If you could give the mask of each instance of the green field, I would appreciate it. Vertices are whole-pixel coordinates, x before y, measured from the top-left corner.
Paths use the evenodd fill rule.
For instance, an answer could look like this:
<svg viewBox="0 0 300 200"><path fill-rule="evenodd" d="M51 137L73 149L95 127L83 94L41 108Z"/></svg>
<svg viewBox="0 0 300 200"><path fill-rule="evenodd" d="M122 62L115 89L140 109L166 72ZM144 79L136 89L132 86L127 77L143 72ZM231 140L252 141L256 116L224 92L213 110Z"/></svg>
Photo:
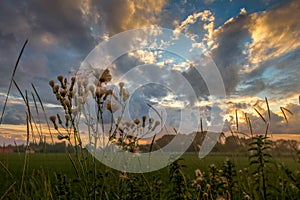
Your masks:
<svg viewBox="0 0 300 200"><path fill-rule="evenodd" d="M109 168L98 162L93 163L93 158L87 155L86 161L78 160L76 156L72 154L73 164L67 154L62 153L58 154L27 154L27 164L24 165L25 153L13 153L11 154L0 154L1 167L0 168L1 179L0 186L0 195L5 199L13 199L17 198L26 199L104 199L177 199L182 197L175 195L179 192L187 195L181 198L191 199L195 199L199 196L206 196L205 192L199 192L192 183L196 180L195 170L200 169L203 174L204 179L211 179L203 182L204 186L215 187L215 191L210 195L219 196L223 196L222 190L227 191L221 188L226 185L218 185L223 176L224 162L228 159L236 167L232 170L238 174L231 175L234 180L233 191L237 191L231 199L242 199L248 195L255 199L259 189L252 185L255 181L254 168L250 166L248 157L231 154L223 155L219 153L212 154L200 160L195 153L187 153L183 155L176 169L181 173L172 173L171 167L167 167L155 172L140 174L125 174ZM297 183L292 180L281 166L283 164L292 172L294 172L293 177L297 175L300 165L295 158L291 157L277 157L273 159L275 164L270 164L267 169L268 183L270 185L268 189L268 196L280 199L283 192L285 192L284 199L297 199L299 194L299 190L297 190ZM212 176L214 170L211 166L213 163L216 167L216 172L215 177ZM82 170L80 162L85 163ZM182 191L177 191L176 188L182 188ZM202 188L204 190L209 194L209 190ZM214 178L216 183L212 183ZM187 185L187 190L183 189Z"/></svg>

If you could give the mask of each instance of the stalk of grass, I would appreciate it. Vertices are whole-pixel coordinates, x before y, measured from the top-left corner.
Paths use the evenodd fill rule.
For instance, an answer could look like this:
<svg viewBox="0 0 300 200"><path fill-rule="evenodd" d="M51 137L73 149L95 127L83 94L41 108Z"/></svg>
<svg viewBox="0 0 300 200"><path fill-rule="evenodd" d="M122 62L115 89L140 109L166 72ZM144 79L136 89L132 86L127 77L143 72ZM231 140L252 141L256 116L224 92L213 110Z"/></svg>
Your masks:
<svg viewBox="0 0 300 200"><path fill-rule="evenodd" d="M31 84L36 96L37 96L39 102L43 112L44 116L48 129L48 131L49 131L52 143L53 145L54 143L54 142L52 134L48 120L48 118L47 118L44 106L39 94L34 85L34 84L31 83Z"/></svg>
<svg viewBox="0 0 300 200"><path fill-rule="evenodd" d="M269 119L270 122L271 118L270 109L267 97L265 97L265 101L267 106L268 115Z"/></svg>
<svg viewBox="0 0 300 200"><path fill-rule="evenodd" d="M247 124L248 124L251 136L252 139L253 137L253 131L251 122L248 116L247 118Z"/></svg>
<svg viewBox="0 0 300 200"><path fill-rule="evenodd" d="M2 161L0 161L0 164L3 168L8 174L13 180L14 178L14 177L7 167L4 165Z"/></svg>
<svg viewBox="0 0 300 200"><path fill-rule="evenodd" d="M200 129L202 135L203 133L203 121L201 117L200 119Z"/></svg>
<svg viewBox="0 0 300 200"><path fill-rule="evenodd" d="M267 138L269 126L269 122L268 122L266 127L265 136Z"/></svg>
<svg viewBox="0 0 300 200"><path fill-rule="evenodd" d="M16 183L16 181L14 181L4 193L0 199L0 200L4 200L8 193L14 186Z"/></svg>
<svg viewBox="0 0 300 200"><path fill-rule="evenodd" d="M260 116L262 120L266 123L266 120L265 119L259 111L255 108L254 109L259 116Z"/></svg>
<svg viewBox="0 0 300 200"><path fill-rule="evenodd" d="M14 67L13 72L11 77L9 86L8 91L6 95L6 97L2 111L0 122L0 126L2 123L3 118L5 111L9 95L12 85L15 74L20 60L26 45L27 45L28 41L28 39L27 39L24 44L18 57Z"/></svg>
<svg viewBox="0 0 300 200"><path fill-rule="evenodd" d="M280 107L281 112L282 112L284 117L286 121L286 123L288 123L288 119L286 113L284 112L287 112L292 115L294 114L289 110L283 107Z"/></svg>
<svg viewBox="0 0 300 200"><path fill-rule="evenodd" d="M19 198L18 198L19 200L22 199L22 191L24 183L25 173L27 165L28 153L27 148L28 150L29 144L29 136L30 132L29 123L29 119L28 119L29 117L27 113L26 112L26 117L27 133L27 138L26 142L25 157L23 167L21 179L20 188L19 194Z"/></svg>
<svg viewBox="0 0 300 200"><path fill-rule="evenodd" d="M41 143L43 140L42 133L42 129L40 120L39 115L39 111L37 105L36 99L33 93L31 93L31 95L33 99L35 109L38 120L39 128L35 122L34 125L35 123L35 127L39 136Z"/></svg>
<svg viewBox="0 0 300 200"><path fill-rule="evenodd" d="M161 121L161 125L162 125L163 119L162 120L162 115L156 110L158 109L155 109L152 105L147 103L147 107L148 106L153 110L155 110L153 111L157 114ZM156 134L155 134L152 139L150 146L149 152L151 152L153 147L154 141L155 143ZM149 155L150 157L150 154Z"/></svg>
<svg viewBox="0 0 300 200"><path fill-rule="evenodd" d="M239 127L238 114L237 110L235 110L236 124L236 128L238 133L239 131Z"/></svg>

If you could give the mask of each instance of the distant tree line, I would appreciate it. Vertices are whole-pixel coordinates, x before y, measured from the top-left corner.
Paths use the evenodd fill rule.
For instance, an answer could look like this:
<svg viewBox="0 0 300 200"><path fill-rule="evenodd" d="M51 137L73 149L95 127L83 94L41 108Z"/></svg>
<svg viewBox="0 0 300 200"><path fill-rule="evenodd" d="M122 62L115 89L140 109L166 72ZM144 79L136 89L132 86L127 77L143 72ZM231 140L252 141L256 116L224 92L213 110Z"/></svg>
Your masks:
<svg viewBox="0 0 300 200"><path fill-rule="evenodd" d="M249 138L234 136L228 136L222 138L222 133L220 138L214 146L211 152L220 153L236 153L240 155L247 155L249 146L252 140ZM73 147L64 141L52 144L43 142L37 143L30 143L29 145L30 149L37 153L63 153L65 152L74 153L76 147ZM176 137L179 141L186 141L191 136L186 134L181 134L173 135L169 134L163 136L155 141L153 144L146 144L138 146L140 152L144 152L155 151L160 149L166 146ZM275 156L288 155L297 151L300 146L300 142L293 140L287 140L281 139L276 141L270 140L270 142L273 149L272 152ZM194 132L195 135L193 141L189 147L188 146L187 152L198 152L207 134L211 134L204 131L205 132ZM26 144L20 145L4 145L0 148L12 148L14 152L26 152ZM172 150L176 151L176 148Z"/></svg>

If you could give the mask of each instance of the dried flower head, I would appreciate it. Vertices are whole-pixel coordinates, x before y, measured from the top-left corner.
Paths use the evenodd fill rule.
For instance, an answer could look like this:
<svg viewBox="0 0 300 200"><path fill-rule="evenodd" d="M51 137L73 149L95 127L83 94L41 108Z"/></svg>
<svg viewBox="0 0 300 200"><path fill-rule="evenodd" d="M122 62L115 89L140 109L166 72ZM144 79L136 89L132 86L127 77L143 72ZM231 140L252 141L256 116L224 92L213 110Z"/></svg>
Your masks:
<svg viewBox="0 0 300 200"><path fill-rule="evenodd" d="M120 91L121 91L124 86L124 83L122 82L119 83Z"/></svg>
<svg viewBox="0 0 300 200"><path fill-rule="evenodd" d="M105 69L101 76L99 81L102 82L106 83L110 81L111 81L112 77L110 73L109 69Z"/></svg>
<svg viewBox="0 0 300 200"><path fill-rule="evenodd" d="M124 102L127 101L127 100L130 96L130 94L128 90L124 88L122 90L122 98Z"/></svg>
<svg viewBox="0 0 300 200"><path fill-rule="evenodd" d="M60 133L57 135L58 140L62 140L65 139L69 140L69 136L65 135L67 136L65 136Z"/></svg>
<svg viewBox="0 0 300 200"><path fill-rule="evenodd" d="M153 118L149 118L149 124L152 124L155 120Z"/></svg>
<svg viewBox="0 0 300 200"><path fill-rule="evenodd" d="M56 116L50 116L49 118L51 122L55 124L56 122Z"/></svg>
<svg viewBox="0 0 300 200"><path fill-rule="evenodd" d="M119 108L119 104L115 101L113 101L109 100L111 101L107 101L106 105L106 109L110 111L112 113L116 112Z"/></svg>
<svg viewBox="0 0 300 200"><path fill-rule="evenodd" d="M143 129L145 126L146 118L148 117L144 116L142 118L142 125Z"/></svg>
<svg viewBox="0 0 300 200"><path fill-rule="evenodd" d="M50 118L50 120L53 124L55 129L58 130L58 127L56 123L56 116L50 116L49 120Z"/></svg>
<svg viewBox="0 0 300 200"><path fill-rule="evenodd" d="M136 118L135 120L134 118L134 122L136 125L140 124L140 120Z"/></svg>
<svg viewBox="0 0 300 200"><path fill-rule="evenodd" d="M66 114L65 117L66 121L70 121L71 120L71 116L68 114Z"/></svg>
<svg viewBox="0 0 300 200"><path fill-rule="evenodd" d="M59 89L59 85L55 85L53 88L53 93L57 93Z"/></svg>
<svg viewBox="0 0 300 200"><path fill-rule="evenodd" d="M63 81L64 77L61 75L56 78L60 81L59 82L63 83Z"/></svg>
<svg viewBox="0 0 300 200"><path fill-rule="evenodd" d="M106 88L104 87L97 87L96 90L95 94L98 99L100 99L106 92Z"/></svg>
<svg viewBox="0 0 300 200"><path fill-rule="evenodd" d="M61 96L64 97L66 96L67 92L65 89L61 89L60 92Z"/></svg>
<svg viewBox="0 0 300 200"><path fill-rule="evenodd" d="M49 83L49 85L53 88L55 84L53 80L50 80Z"/></svg>
<svg viewBox="0 0 300 200"><path fill-rule="evenodd" d="M71 105L70 101L68 99L64 99L63 104L64 102L64 106L65 105L69 108Z"/></svg>
<svg viewBox="0 0 300 200"><path fill-rule="evenodd" d="M72 77L71 80L71 84L75 84L76 78L77 77Z"/></svg>

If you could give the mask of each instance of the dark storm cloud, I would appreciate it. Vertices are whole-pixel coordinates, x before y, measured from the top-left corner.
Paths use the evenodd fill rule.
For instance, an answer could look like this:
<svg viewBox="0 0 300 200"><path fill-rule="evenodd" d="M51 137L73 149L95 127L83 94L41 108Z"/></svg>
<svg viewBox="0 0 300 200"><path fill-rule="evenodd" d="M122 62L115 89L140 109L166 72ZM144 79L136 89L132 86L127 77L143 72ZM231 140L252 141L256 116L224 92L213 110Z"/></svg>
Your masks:
<svg viewBox="0 0 300 200"><path fill-rule="evenodd" d="M300 49L296 50L288 53L278 58L274 58L267 61L263 63L257 68L251 72L246 74L242 74L242 79L241 84L248 87L242 90L238 90L240 95L254 95L259 92L263 91L271 95L278 96L285 96L290 94L299 93L300 78L299 80L300 73L299 69L300 53Z"/></svg>
<svg viewBox="0 0 300 200"><path fill-rule="evenodd" d="M20 104L16 104L18 105L10 105L6 107L6 111L3 117L3 124L12 124L16 125L21 124L26 124L26 117L25 106ZM1 112L2 110L2 105L1 107Z"/></svg>
<svg viewBox="0 0 300 200"><path fill-rule="evenodd" d="M243 53L244 48L243 40L249 38L249 31L245 25L249 22L250 18L246 15L240 15L228 22L220 28L215 31L215 36L216 38L214 42L218 44L218 47L212 51L212 57L218 67L223 79L227 93L230 94L234 91L238 83L240 78L238 73L242 65L245 60Z"/></svg>
<svg viewBox="0 0 300 200"><path fill-rule="evenodd" d="M26 48L16 73L15 79L22 88L26 88L30 87L29 83L32 82L40 89L40 95L46 99L50 99L49 94L50 90L46 90L48 81L61 74L67 75L69 70L78 68L81 61L95 45L95 41L90 34L90 28L88 21L84 20L83 1L75 0L70 0L62 1L56 0L52 1L38 0L28 0L26 1L2 1L0 8L0 66L2 77L0 81L0 86L2 91L6 91L9 83L9 79L19 52L26 38L28 38L29 42Z"/></svg>

